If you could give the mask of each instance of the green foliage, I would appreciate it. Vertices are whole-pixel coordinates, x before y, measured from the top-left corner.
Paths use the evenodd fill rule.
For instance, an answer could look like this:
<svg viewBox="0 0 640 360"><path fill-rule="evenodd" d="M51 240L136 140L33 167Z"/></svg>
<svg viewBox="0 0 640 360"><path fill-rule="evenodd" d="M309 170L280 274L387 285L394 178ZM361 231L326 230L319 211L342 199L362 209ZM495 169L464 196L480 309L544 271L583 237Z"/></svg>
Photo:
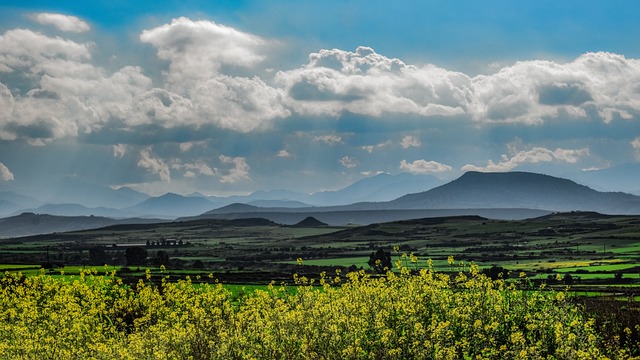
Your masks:
<svg viewBox="0 0 640 360"><path fill-rule="evenodd" d="M0 280L0 359L85 359L413 359L523 359L528 358L587 359L628 356L629 352L615 346L604 348L591 320L585 318L580 308L567 301L565 292L549 291L545 288L523 291L501 279L494 281L479 272L475 265L468 266L470 271L453 276L423 269L414 274L399 264L399 272L373 277L362 271L346 274L322 275L316 280L295 275L295 289L272 285L265 290L258 288L235 295L219 284L194 285L189 277L177 282L162 281L158 286L150 282L151 274L133 286L124 285L114 274L98 275L95 270L63 281L44 275L28 277L7 273Z"/></svg>

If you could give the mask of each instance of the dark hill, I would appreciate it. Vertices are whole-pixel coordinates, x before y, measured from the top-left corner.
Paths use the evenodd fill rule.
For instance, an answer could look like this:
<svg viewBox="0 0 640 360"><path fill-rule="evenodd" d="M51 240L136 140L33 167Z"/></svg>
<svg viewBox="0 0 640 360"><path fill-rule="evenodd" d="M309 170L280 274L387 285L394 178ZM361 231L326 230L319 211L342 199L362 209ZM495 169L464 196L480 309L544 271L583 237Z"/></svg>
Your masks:
<svg viewBox="0 0 640 360"><path fill-rule="evenodd" d="M164 221L156 219L147 219L131 218L118 220L105 217L95 216L60 216L44 214L38 214L26 212L19 215L0 219L0 238L20 237L43 234L55 233L84 230L100 228L117 224L132 224L159 223Z"/></svg>
<svg viewBox="0 0 640 360"><path fill-rule="evenodd" d="M238 219L231 219L226 222L232 226L242 227L263 226L279 226L274 222L264 218L240 218Z"/></svg>
<svg viewBox="0 0 640 360"><path fill-rule="evenodd" d="M611 193L599 192L569 180L540 174L523 172L493 173L467 172L459 178L449 183L425 192L406 195L388 203L390 208L427 209L446 209L465 208L469 209L486 208L518 208L541 209L553 211L572 211L576 210L595 211L607 214L640 214L640 197L624 193Z"/></svg>
<svg viewBox="0 0 640 360"><path fill-rule="evenodd" d="M230 213L257 212L264 208L259 207L247 204L239 203L234 203L229 205L225 206L205 212L203 215L223 214Z"/></svg>
<svg viewBox="0 0 640 360"><path fill-rule="evenodd" d="M329 225L323 222L322 222L311 216L306 217L306 218L291 227L309 228L322 227L327 226Z"/></svg>

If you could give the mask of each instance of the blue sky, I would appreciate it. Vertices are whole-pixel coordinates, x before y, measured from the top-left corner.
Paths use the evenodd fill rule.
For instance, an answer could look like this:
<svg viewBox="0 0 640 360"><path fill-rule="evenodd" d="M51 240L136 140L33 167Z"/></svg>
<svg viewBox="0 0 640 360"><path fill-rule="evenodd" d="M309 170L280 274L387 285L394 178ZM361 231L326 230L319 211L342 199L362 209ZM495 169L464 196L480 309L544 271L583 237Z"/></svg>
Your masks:
<svg viewBox="0 0 640 360"><path fill-rule="evenodd" d="M638 1L295 1L5 1L0 4L0 188L33 194L68 176L108 186L126 186L153 194L198 192L221 195L275 189L311 192L341 188L361 178L383 172L429 174L448 181L467 171L532 171L573 178L599 171L637 164L640 160L640 26Z"/></svg>

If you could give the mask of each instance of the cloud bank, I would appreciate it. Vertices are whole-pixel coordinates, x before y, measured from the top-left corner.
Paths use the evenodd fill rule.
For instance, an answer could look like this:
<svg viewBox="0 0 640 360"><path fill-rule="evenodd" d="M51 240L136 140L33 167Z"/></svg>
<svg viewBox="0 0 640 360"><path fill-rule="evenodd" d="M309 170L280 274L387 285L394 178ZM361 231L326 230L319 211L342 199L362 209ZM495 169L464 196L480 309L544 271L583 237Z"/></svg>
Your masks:
<svg viewBox="0 0 640 360"><path fill-rule="evenodd" d="M315 50L297 65L291 65L280 39L271 39L211 21L180 17L130 36L142 50L128 64L126 56L111 63L107 55L96 29L80 18L61 14L39 13L28 17L42 27L9 29L0 34L0 146L48 149L58 143L102 147L114 167L128 167L123 173L138 171L126 181L154 181L161 186L181 182L229 190L285 170L300 176L281 186L315 186L345 174L370 174L402 170L413 173L452 174L461 170L508 171L529 164L581 164L585 168L602 168L611 163L603 144L613 143L626 154L615 160L640 161L640 87L640 60L609 52L585 53L567 61L529 60L502 65L485 74L471 75L432 64L411 62L378 53L371 47ZM500 157L504 143L526 136L527 149L510 148ZM6 182L21 174L12 162L12 170L0 166L0 175ZM427 154L438 161L421 159Z"/></svg>
<svg viewBox="0 0 640 360"><path fill-rule="evenodd" d="M0 138L8 140L23 139L34 143L99 131L107 126L130 130L138 126L153 124L167 129L179 126L200 127L209 125L238 132L260 131L272 128L275 121L296 116L316 117L321 116L339 117L345 114L356 114L387 122L399 114L416 116L425 120L447 118L480 123L517 123L536 126L564 116L575 119L595 118L605 123L628 120L640 114L640 101L636 84L640 82L640 61L611 53L587 53L568 63L535 60L518 62L489 75L472 76L431 65L413 65L377 53L370 47L358 47L355 52L333 49L310 54L308 63L296 69L280 71L271 76L260 67L269 54L270 40L209 21L195 21L183 17L161 26L143 31L139 41L156 49L157 58L167 63L162 84L154 84L140 66L127 66L111 72L95 64L91 55L95 45L47 35L26 29L9 30L0 36L0 73L20 79L21 88L10 88L4 75L0 84ZM82 20L55 14L39 14L34 18L43 23L71 23L83 30ZM418 138L406 136L401 143L404 148L420 145Z"/></svg>

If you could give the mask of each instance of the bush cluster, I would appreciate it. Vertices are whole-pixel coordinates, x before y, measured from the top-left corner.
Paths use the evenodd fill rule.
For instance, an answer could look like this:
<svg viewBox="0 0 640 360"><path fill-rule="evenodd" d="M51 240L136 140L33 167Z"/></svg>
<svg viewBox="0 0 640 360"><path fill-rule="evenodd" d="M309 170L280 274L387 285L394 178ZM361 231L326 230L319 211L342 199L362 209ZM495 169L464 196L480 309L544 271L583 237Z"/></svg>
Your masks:
<svg viewBox="0 0 640 360"><path fill-rule="evenodd" d="M114 274L98 275L94 269L71 279L61 280L45 275L26 277L6 273L0 280L0 358L5 359L533 359L537 358L570 359L624 358L629 355L622 349L605 350L594 328L594 322L585 318L582 311L567 300L565 292L549 291L545 289L521 290L501 279L493 280L480 273L474 265L454 276L425 269L413 272L399 264L397 271L381 276L369 275L363 272L324 274L316 280L295 275L296 286L272 285L265 291L259 290L238 298L219 284L193 284L190 279L153 285L149 276L132 287L122 283Z"/></svg>

